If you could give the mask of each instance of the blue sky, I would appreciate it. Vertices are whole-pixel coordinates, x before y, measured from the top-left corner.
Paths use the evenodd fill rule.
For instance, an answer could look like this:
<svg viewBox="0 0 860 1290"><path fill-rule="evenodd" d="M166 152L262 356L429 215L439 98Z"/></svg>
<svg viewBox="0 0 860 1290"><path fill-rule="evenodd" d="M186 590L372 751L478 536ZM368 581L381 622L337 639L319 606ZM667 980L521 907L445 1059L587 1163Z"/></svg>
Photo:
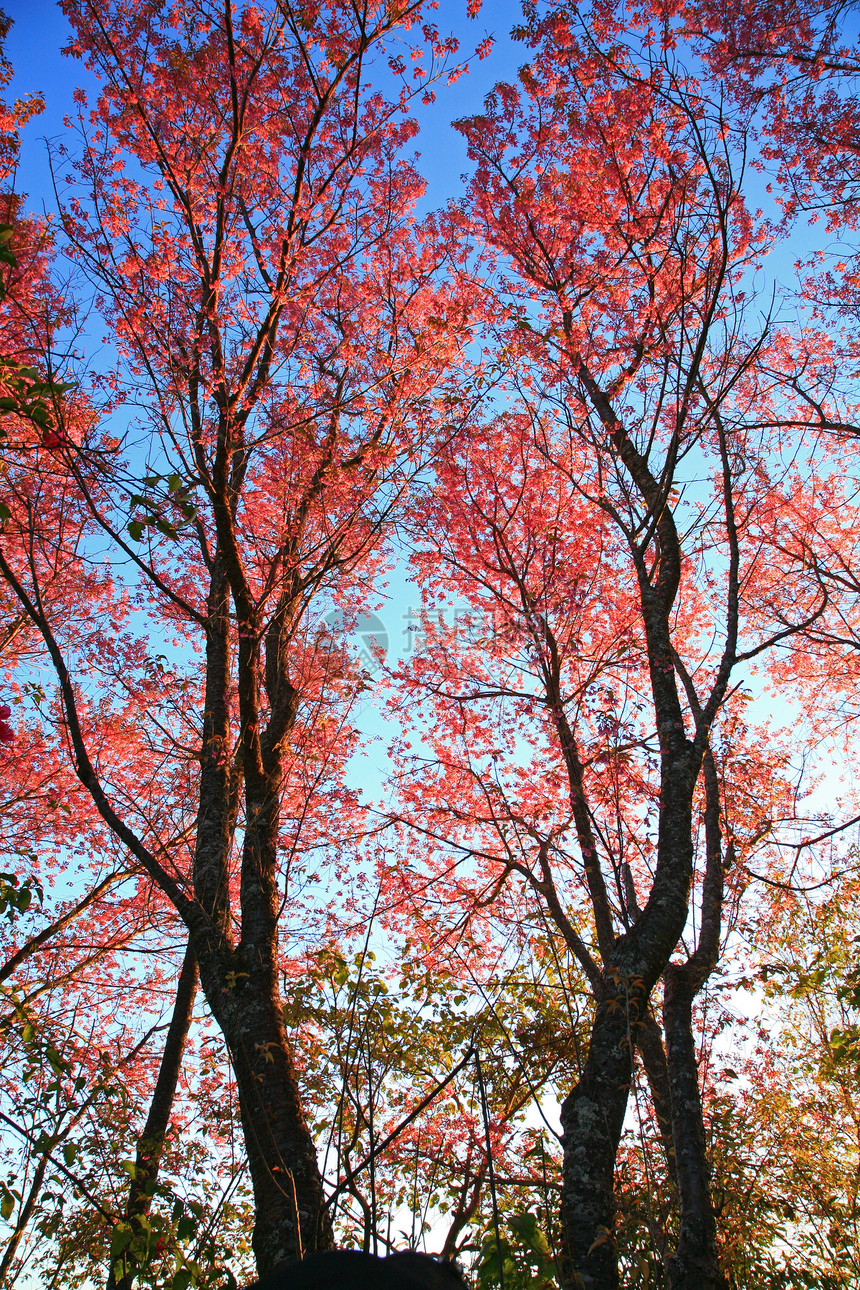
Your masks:
<svg viewBox="0 0 860 1290"><path fill-rule="evenodd" d="M484 61L472 60L470 72L450 87L440 86L435 106L421 110L420 167L428 182L428 205L437 206L461 192L461 175L468 166L463 139L449 126L452 120L481 110L483 97L497 80L513 80L519 65L526 61L524 48L510 40L509 29L519 16L518 5L499 0L485 0L479 18L470 21L466 16L466 0L442 0L435 17L441 32L454 31L461 43L460 56L468 56L488 33L497 39L493 51ZM7 43L7 53L15 72L8 98L41 90L46 104L44 115L32 121L23 136L17 188L28 195L30 209L51 209L54 201L46 152L46 140L57 139L64 133L63 118L71 110L73 90L80 85L91 89L95 83L79 60L63 57L60 51L69 39L70 26L54 0L3 0L2 7L14 21Z"/></svg>

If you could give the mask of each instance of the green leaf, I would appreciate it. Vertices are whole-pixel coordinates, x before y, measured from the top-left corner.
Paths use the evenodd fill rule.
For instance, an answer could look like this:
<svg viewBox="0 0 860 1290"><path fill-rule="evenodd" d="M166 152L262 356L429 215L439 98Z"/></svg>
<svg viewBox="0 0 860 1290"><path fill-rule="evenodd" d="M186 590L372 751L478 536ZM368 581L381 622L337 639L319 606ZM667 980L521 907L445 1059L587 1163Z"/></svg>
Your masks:
<svg viewBox="0 0 860 1290"><path fill-rule="evenodd" d="M113 1230L110 1248L110 1260L112 1264L117 1260L119 1256L127 1247L131 1242L133 1234L131 1228L125 1224L117 1224Z"/></svg>
<svg viewBox="0 0 860 1290"><path fill-rule="evenodd" d="M10 1218L14 1208L14 1195L7 1189L5 1189L0 1200L0 1215L5 1221Z"/></svg>
<svg viewBox="0 0 860 1290"><path fill-rule="evenodd" d="M193 1218L186 1214L178 1222L176 1229L178 1239L182 1240L186 1240L192 1236L196 1230L197 1224Z"/></svg>
<svg viewBox="0 0 860 1290"><path fill-rule="evenodd" d="M139 520L134 520L128 523L128 531L131 537L135 541L141 541L146 525Z"/></svg>
<svg viewBox="0 0 860 1290"><path fill-rule="evenodd" d="M74 1143L68 1142L63 1145L63 1154L64 1160L67 1166L71 1166L73 1164L78 1152L78 1146Z"/></svg>
<svg viewBox="0 0 860 1290"><path fill-rule="evenodd" d="M48 1045L46 1049L46 1057L54 1073L58 1075L65 1073L67 1065L55 1047Z"/></svg>

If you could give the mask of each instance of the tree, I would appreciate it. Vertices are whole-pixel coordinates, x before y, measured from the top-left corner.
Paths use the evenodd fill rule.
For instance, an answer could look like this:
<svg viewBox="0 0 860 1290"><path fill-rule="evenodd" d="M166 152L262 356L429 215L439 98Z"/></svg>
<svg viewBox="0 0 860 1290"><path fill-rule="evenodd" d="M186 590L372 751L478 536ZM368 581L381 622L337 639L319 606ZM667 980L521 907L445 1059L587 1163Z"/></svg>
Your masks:
<svg viewBox="0 0 860 1290"><path fill-rule="evenodd" d="M63 234L90 280L119 354L116 371L96 383L104 398L76 427L65 411L50 449L59 513L45 518L46 459L10 458L11 503L0 548L0 573L50 656L62 703L56 726L107 832L149 880L188 928L206 1000L226 1039L239 1093L256 1208L254 1246L260 1271L331 1240L314 1143L301 1102L280 996L279 925L306 856L332 843L356 805L341 776L352 742L347 712L360 681L319 619L335 603L348 615L362 600L386 523L422 456L422 424L433 418L435 391L457 336L427 323L446 312L435 250L411 219L421 181L400 153L414 132L402 109L436 77L451 46L429 25L419 33L410 81L396 50L388 67L397 88L391 103L368 82L368 66L418 27L421 4L235 7L231 4L164 9L135 1L104 8L74 1L64 6L76 32L71 52L84 56L106 85L93 114L80 101L79 189L62 210ZM87 577L102 542L112 553L101 622L84 642L53 614L44 592L52 563ZM134 627L149 615L174 639L173 656L153 659ZM139 410L125 439L103 424L127 402Z"/></svg>
<svg viewBox="0 0 860 1290"><path fill-rule="evenodd" d="M718 796L714 747L735 666L758 655L779 633L750 620L745 648L739 642L742 600L768 573L755 517L761 497L781 494L773 472L771 426L759 413L773 399L761 356L768 328L746 322L749 275L772 232L743 205L743 120L725 118L718 100L642 27L604 6L584 16L570 6L527 7L523 35L532 56L517 86L497 85L482 114L460 123L477 168L462 210L462 227L492 282L486 332L494 389L484 425L452 437L414 532L417 565L426 580L467 605L454 633L426 624L427 646L405 685L431 705L424 737L432 755L405 756L399 817L439 842L430 863L436 897L473 921L539 908L577 958L596 997L595 1021L582 1076L562 1105L564 1283L616 1286L613 1180L637 1044L648 1043L651 994L663 976L672 1126L680 1192L681 1236L671 1271L675 1284L721 1285L692 1032L692 1002L717 960L724 870L730 862L731 820ZM690 917L700 810L704 821L693 952L686 962L671 959ZM796 599L785 634L821 615L825 595L813 576Z"/></svg>
<svg viewBox="0 0 860 1290"><path fill-rule="evenodd" d="M242 1172L227 1155L234 1077L256 1207L254 1246L260 1272L336 1238L389 1245L391 1207L406 1205L414 1244L430 1210L447 1216L443 1251L473 1254L481 1286L555 1280L593 1286L632 1285L751 1285L777 1271L788 1190L809 1166L800 1148L769 1198L741 1146L753 1122L780 1143L789 1113L748 1066L756 1110L748 1118L719 1069L718 968L742 913L749 856L773 827L785 767L744 730L746 667L780 643L772 680L808 684L856 669L855 509L832 443L853 433L852 415L838 396L841 349L818 324L790 333L750 309L753 276L776 231L744 205L745 148L757 121L785 156L812 117L780 121L793 90L774 83L762 101L750 77L731 113L707 67L726 68L725 45L696 46L695 12L527 4L521 34L531 60L516 86L498 85L483 114L460 123L477 169L464 204L418 225L407 111L454 51L412 3L301 5L68 0L73 55L86 58L105 86L93 108L79 95L78 144L55 154L63 246L94 293L86 309L51 285L40 241L5 239L4 365L0 579L9 685L2 754L10 873L0 875L10 974L4 1124L26 1144L26 1184L0 1196L13 1228L2 1266L14 1274L34 1247L52 1278L74 1283L105 1264L109 1284L215 1279L220 1205L195 1194L191 1169L203 1159L224 1175L224 1209ZM395 805L368 814L347 771L362 758L354 707L367 683L338 630L370 605L396 520L428 594L421 653L401 673ZM109 868L41 925L25 907L73 854L104 854ZM85 317L108 333L115 363L92 376L56 361L59 339ZM405 947L399 977L350 948L378 920ZM223 1043L205 1056L189 1027L195 966ZM131 1023L86 1003L97 973L129 983ZM528 1121L548 1087L564 1095L562 1148ZM181 1134L198 1077L209 1152ZM854 1213L843 1174L838 1199L817 1198L815 1216ZM111 1058L96 1070L77 1026L81 1014ZM816 1247L816 1276L841 1276L840 1254ZM56 1169L77 1189L71 1210L59 1207ZM450 630L435 618L438 588L458 619ZM172 1009L163 1060L149 1041ZM371 916L362 901L375 867L380 894ZM805 191L815 182L813 148L804 143ZM769 857L775 892L795 880ZM627 1118L635 1086L638 1137Z"/></svg>
<svg viewBox="0 0 860 1290"><path fill-rule="evenodd" d="M33 369L34 355L50 355L52 334L63 320L62 304L47 272L47 255L50 243L45 222L23 216L14 184L20 145L19 131L45 108L41 93L33 93L11 105L0 99L0 302L0 439L9 433L11 419L50 442L56 434L54 409L68 386L58 378L51 362L46 372ZM0 9L0 90L8 84L12 76L12 67L5 53L5 41L12 23L10 18Z"/></svg>
<svg viewBox="0 0 860 1290"><path fill-rule="evenodd" d="M856 1060L851 1044L857 1013L849 985L857 914L856 854L853 846L838 857L843 880L804 892L774 889L774 899L760 908L754 959L748 965L767 1000L765 1032L760 1030L737 1074L745 1085L732 1098L733 1074L716 1093L716 1169L729 1241L729 1258L736 1284L772 1284L775 1273L786 1286L841 1286L856 1278L858 1265L857 1189Z"/></svg>

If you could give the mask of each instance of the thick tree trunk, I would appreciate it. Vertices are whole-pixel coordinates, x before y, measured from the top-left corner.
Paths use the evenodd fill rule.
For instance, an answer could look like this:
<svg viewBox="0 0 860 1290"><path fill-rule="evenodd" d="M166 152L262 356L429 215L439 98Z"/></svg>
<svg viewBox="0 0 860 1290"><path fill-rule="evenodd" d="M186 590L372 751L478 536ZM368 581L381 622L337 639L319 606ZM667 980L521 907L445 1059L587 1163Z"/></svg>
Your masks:
<svg viewBox="0 0 860 1290"><path fill-rule="evenodd" d="M588 1055L581 1079L563 1103L561 1111L563 1163L561 1274L564 1284L578 1290L617 1290L619 1283L614 1233L614 1180L615 1162L625 1114L632 1072L632 1058L626 1008L612 994L599 1002L592 1030Z"/></svg>
<svg viewBox="0 0 860 1290"><path fill-rule="evenodd" d="M323 1210L323 1190L314 1141L303 1112L297 1078L284 1025L276 975L258 963L256 972L244 976L238 954L234 984L210 983L214 998L209 1000L229 1046L239 1097L241 1115L255 1202L255 1222L252 1240L259 1274L264 1276L286 1261L299 1258L308 1251L332 1246L333 1238L327 1212ZM201 975L205 982L209 976L201 963Z"/></svg>
<svg viewBox="0 0 860 1290"><path fill-rule="evenodd" d="M198 907L193 916L195 948L205 997L225 1037L236 1081L255 1203L254 1250L259 1274L264 1276L283 1263L332 1244L331 1222L323 1208L323 1191L315 1144L303 1112L294 1062L285 1028L279 988L279 907L277 852L282 781L281 748L290 731L298 698L286 679L286 661L282 650L270 672L273 714L261 738L258 661L248 633L240 637L238 683L242 733L239 756L230 761L231 735L228 697L232 683L230 641L230 587L220 552L214 563L207 616L207 675L198 825L194 872ZM245 818L240 874L241 939L234 943L235 912L229 909L230 870L240 796L244 790Z"/></svg>
<svg viewBox="0 0 860 1290"><path fill-rule="evenodd" d="M687 915L692 873L692 791L696 777L696 752L688 745L673 764L664 764L664 797L661 811L658 866L649 901L633 927L618 940L605 970L583 1076L562 1106L563 1183L562 1212L563 1247L561 1265L563 1283L574 1290L617 1290L619 1279L614 1234L614 1169L632 1078L634 1046L639 1042L640 1020L647 1020L650 994L681 935Z"/></svg>
<svg viewBox="0 0 860 1290"><path fill-rule="evenodd" d="M131 1182L123 1219L135 1229L139 1229L136 1220L147 1215L150 1210L179 1076L186 1039L192 1018L198 980L197 964L192 945L189 939L178 983L175 1002L161 1063L146 1123L137 1143L135 1174ZM113 1268L108 1269L107 1290L131 1290L135 1277L135 1262L128 1256L122 1277L115 1278Z"/></svg>

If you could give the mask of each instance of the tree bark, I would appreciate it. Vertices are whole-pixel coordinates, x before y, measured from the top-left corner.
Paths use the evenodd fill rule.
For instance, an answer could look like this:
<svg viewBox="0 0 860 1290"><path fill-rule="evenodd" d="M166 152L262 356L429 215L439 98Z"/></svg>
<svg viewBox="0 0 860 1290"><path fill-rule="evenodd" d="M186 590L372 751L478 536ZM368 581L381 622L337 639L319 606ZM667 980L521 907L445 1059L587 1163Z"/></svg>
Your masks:
<svg viewBox="0 0 860 1290"><path fill-rule="evenodd" d="M577 1290L617 1290L619 1279L614 1234L614 1169L632 1079L634 1046L639 1042L640 1019L647 1019L650 995L684 929L693 870L692 799L699 757L694 746L682 740L664 755L657 869L649 901L632 928L618 939L605 968L583 1076L562 1106L563 1185L562 1212L563 1247L561 1269L563 1284Z"/></svg>
<svg viewBox="0 0 860 1290"><path fill-rule="evenodd" d="M693 1001L699 988L683 965L670 964L664 976L664 1019L671 1090L673 1130L680 1201L680 1229L677 1250L669 1261L670 1290L725 1290L727 1284L719 1266L716 1223L711 1197L711 1172L707 1154L692 1017Z"/></svg>
<svg viewBox="0 0 860 1290"><path fill-rule="evenodd" d="M234 983L225 980L219 965L201 962L201 978L215 1016L225 1035L237 1084L242 1122L255 1202L255 1222L252 1241L259 1274L264 1276L282 1264L313 1250L331 1247L333 1239L328 1212L323 1210L323 1190L314 1141L303 1112L296 1072L286 1033L277 982L276 956L258 961L254 973L244 973L240 964L252 955L241 947L235 958Z"/></svg>
<svg viewBox="0 0 860 1290"><path fill-rule="evenodd" d="M669 1263L670 1290L725 1290L727 1283L720 1269L716 1220L711 1195L711 1168L708 1160L693 1023L693 1002L719 959L723 895L723 867L718 774L710 747L702 760L706 795L705 822L707 860L702 893L702 913L698 946L684 963L669 963L664 974L664 1023L666 1034L666 1052L671 1092L672 1128L680 1198L680 1227L678 1248Z"/></svg>
<svg viewBox="0 0 860 1290"><path fill-rule="evenodd" d="M614 1234L614 1173L616 1156L622 1130L632 1072L632 1063L626 1011L613 996L600 1000L592 1030L589 1052L581 1079L562 1104L561 1114L563 1157L562 1228L563 1248L560 1267L563 1283L579 1290L616 1290L619 1284Z"/></svg>

